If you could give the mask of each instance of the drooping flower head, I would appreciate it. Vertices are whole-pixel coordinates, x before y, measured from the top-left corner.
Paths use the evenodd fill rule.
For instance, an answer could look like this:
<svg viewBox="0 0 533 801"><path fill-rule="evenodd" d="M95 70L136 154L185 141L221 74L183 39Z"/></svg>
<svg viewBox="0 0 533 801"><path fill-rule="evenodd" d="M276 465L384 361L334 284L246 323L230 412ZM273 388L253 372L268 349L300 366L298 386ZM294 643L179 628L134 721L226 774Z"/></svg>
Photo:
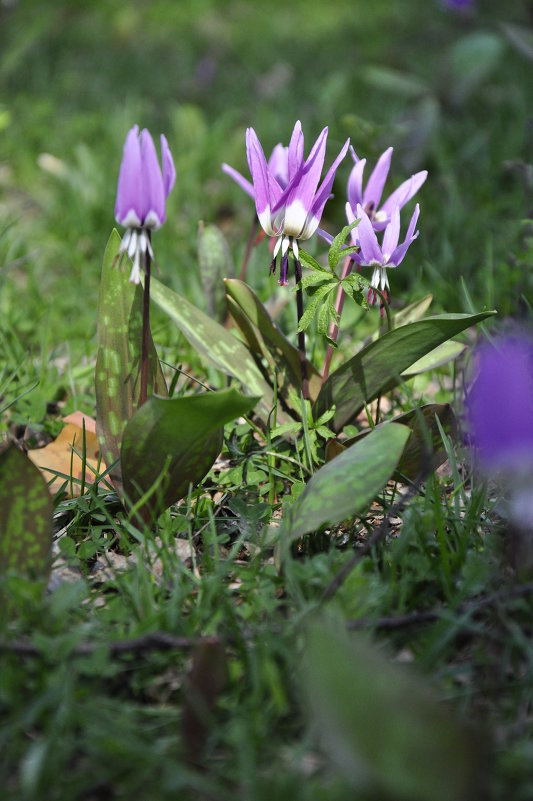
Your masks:
<svg viewBox="0 0 533 801"><path fill-rule="evenodd" d="M500 336L479 348L476 357L476 374L467 394L466 408L472 442L478 454L481 466L490 474L504 470L515 476L525 473L531 477L533 473L533 340L523 333Z"/></svg>
<svg viewBox="0 0 533 801"><path fill-rule="evenodd" d="M287 182L284 186L284 176L279 169L276 176L272 155L268 164L259 140L254 130L250 127L246 133L246 143L247 157L253 184L253 195L260 224L268 236L277 238L270 271L275 271L278 255L281 251L281 262L279 284L287 285L288 249L292 249L297 264L299 265L297 241L309 239L317 229L325 204L329 197L337 168L347 152L349 141L348 139L318 187L324 162L328 129L324 128L312 148L308 158L304 160L304 139L299 120L295 125L287 152ZM277 164L281 164L281 152L277 151Z"/></svg>
<svg viewBox="0 0 533 801"><path fill-rule="evenodd" d="M134 261L130 279L133 283L140 283L140 271L147 253L153 260L153 253L149 234L164 223L166 216L166 200L175 183L176 173L171 153L165 136L161 135L162 170L159 164L153 140L149 132L144 128L139 135L139 129L136 124L127 134L118 180L115 208L115 217L117 222L127 228L119 250L119 257L126 253Z"/></svg>
<svg viewBox="0 0 533 801"><path fill-rule="evenodd" d="M351 154L355 163L350 174L347 187L348 201L354 213L359 205L361 205L371 221L374 230L379 231L384 230L391 219L393 212L396 207L400 210L416 193L427 179L427 171L421 171L413 175L405 181L382 203L381 202L384 188L390 167L393 148L389 147L380 157L366 184L363 189L363 176L366 163L366 159L359 159L352 146Z"/></svg>
<svg viewBox="0 0 533 801"><path fill-rule="evenodd" d="M417 203L410 221L404 241L399 245L400 225L400 214L399 205L394 208L390 221L387 225L383 234L382 245L380 246L370 218L363 208L359 203L354 216L350 203L346 203L346 210L347 217L350 224L358 219L360 224L351 231L352 243L359 248L359 252L353 253L352 258L360 267L365 266L374 268L367 302L376 303L376 293L373 289L378 289L390 299L390 287L386 270L398 267L404 258L409 246L418 237L419 232L415 230L419 215L419 207Z"/></svg>

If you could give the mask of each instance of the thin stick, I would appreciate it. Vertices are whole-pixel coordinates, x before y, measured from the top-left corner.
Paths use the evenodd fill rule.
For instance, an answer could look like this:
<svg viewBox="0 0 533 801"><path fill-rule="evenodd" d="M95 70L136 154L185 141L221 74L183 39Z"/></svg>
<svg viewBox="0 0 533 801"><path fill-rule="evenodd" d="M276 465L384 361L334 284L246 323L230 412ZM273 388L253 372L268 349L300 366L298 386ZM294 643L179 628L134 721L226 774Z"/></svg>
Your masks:
<svg viewBox="0 0 533 801"><path fill-rule="evenodd" d="M145 253L145 277L144 282L143 305L142 339L141 360L141 374L140 383L139 408L147 401L148 384L149 352L150 328L149 314L150 300L150 277L151 259L147 250Z"/></svg>
<svg viewBox="0 0 533 801"><path fill-rule="evenodd" d="M330 366L334 349L332 345L328 343L325 358L322 379L322 384L328 378ZM345 292L339 283L335 304L335 308L340 323L345 297ZM351 272L352 264L352 260L349 256L344 259L341 275L341 282ZM333 322L330 326L329 334L329 338L336 342L339 334L339 326Z"/></svg>
<svg viewBox="0 0 533 801"><path fill-rule="evenodd" d="M299 354L302 382L302 393L305 400L310 400L309 389L309 385L307 371L306 348L305 343L305 331L298 331L298 342ZM303 291L301 284L302 274L302 269L299 260L294 258L295 272L295 276L297 287L296 292L297 314L297 326L299 327L300 321L303 315L304 310Z"/></svg>
<svg viewBox="0 0 533 801"><path fill-rule="evenodd" d="M241 281L245 281L246 276L247 268L256 237L256 233L258 228L258 221L257 216L254 215L254 217L247 242L246 248L239 278Z"/></svg>

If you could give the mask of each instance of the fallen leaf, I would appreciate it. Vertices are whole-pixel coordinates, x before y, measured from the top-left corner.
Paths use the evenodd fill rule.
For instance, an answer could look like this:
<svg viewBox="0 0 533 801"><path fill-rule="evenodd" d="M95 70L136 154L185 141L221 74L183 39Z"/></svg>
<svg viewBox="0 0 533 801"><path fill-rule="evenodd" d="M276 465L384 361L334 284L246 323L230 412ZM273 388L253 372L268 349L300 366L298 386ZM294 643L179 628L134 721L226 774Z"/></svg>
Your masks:
<svg viewBox="0 0 533 801"><path fill-rule="evenodd" d="M106 467L100 456L100 447L96 434L94 419L85 415L81 411L77 411L63 419L66 424L56 439L43 448L28 450L27 455L40 470L47 482L54 478L49 485L50 491L53 495L65 480L64 476L72 477L73 481L68 483L66 489L69 495L72 486L73 494L79 496L82 477L83 427L85 423L85 484L93 484L95 477L95 471L100 474L104 472ZM63 474L54 476L55 473Z"/></svg>

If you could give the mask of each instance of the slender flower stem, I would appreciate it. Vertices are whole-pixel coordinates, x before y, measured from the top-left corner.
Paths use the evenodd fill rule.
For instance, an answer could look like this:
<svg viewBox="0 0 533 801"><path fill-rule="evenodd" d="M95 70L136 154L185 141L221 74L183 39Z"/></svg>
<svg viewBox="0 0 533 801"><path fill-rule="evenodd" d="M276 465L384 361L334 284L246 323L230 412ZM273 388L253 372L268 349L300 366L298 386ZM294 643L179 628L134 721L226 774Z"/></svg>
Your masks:
<svg viewBox="0 0 533 801"><path fill-rule="evenodd" d="M334 348L331 344L328 344L325 357L322 379L323 384L328 377ZM345 297L345 293L341 285L339 285L335 302L335 307L340 323ZM352 260L349 256L344 259L341 275L341 282L351 272L352 264ZM336 343L339 332L339 327L335 323L331 323L329 331L329 337Z"/></svg>
<svg viewBox="0 0 533 801"><path fill-rule="evenodd" d="M255 214L250 230L240 274L239 279L244 282L246 277L247 268L256 237L258 226L258 220Z"/></svg>
<svg viewBox="0 0 533 801"><path fill-rule="evenodd" d="M151 259L147 250L145 256L145 272L143 298L142 344L141 351L141 366L140 391L138 407L140 408L147 400L148 386L149 351L150 329L149 313L150 301L150 277Z"/></svg>
<svg viewBox="0 0 533 801"><path fill-rule="evenodd" d="M309 384L307 370L306 350L305 341L305 332L301 330L298 334L298 345L299 351L302 382L302 392L304 400L310 400L309 389ZM297 287L296 292L297 314L297 322L298 328L304 311L303 290L301 285L302 273L301 265L299 260L294 258L295 276Z"/></svg>

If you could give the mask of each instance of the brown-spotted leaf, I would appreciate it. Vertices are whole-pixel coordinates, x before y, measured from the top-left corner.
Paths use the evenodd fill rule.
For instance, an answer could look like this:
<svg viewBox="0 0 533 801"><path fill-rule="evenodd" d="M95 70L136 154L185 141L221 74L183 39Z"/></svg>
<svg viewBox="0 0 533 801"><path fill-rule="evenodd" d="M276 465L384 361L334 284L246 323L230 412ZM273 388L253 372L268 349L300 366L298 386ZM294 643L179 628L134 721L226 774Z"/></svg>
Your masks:
<svg viewBox="0 0 533 801"><path fill-rule="evenodd" d="M252 289L243 281L236 279L225 279L227 295L239 308L251 325L255 337L250 341L248 331L241 325L241 316L234 315L234 305L227 304L231 313L252 350L256 342L260 343L263 356L271 362L277 373L278 379L278 390L284 399L289 403L288 390L294 388L298 395L301 390L302 381L298 349L290 342L274 323L265 307ZM311 362L307 361L307 373L309 381L310 398L313 402L318 395L321 385L321 377L317 369ZM299 414L301 409L295 409Z"/></svg>
<svg viewBox="0 0 533 801"><path fill-rule="evenodd" d="M32 578L45 578L50 570L52 538L52 500L45 481L38 469L25 454L14 445L10 445L0 456L0 575L14 573Z"/></svg>
<svg viewBox="0 0 533 801"><path fill-rule="evenodd" d="M250 411L257 402L257 398L245 397L233 389L184 397L162 398L153 395L134 415L128 423L124 432L121 457L125 491L131 502L137 503L148 493L152 493L143 505L157 514L186 495L189 485L200 482L214 462L221 448L224 424Z"/></svg>

